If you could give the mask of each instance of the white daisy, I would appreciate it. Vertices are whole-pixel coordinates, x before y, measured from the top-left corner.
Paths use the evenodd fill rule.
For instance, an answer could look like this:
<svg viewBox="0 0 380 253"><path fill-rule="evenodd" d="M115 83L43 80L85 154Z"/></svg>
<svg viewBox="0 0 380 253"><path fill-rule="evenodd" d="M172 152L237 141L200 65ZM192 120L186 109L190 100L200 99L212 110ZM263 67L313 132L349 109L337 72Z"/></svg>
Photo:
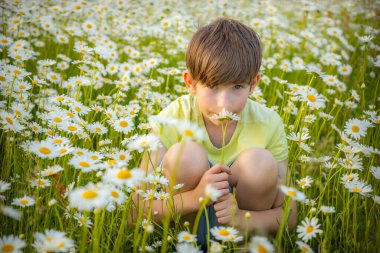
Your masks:
<svg viewBox="0 0 380 253"><path fill-rule="evenodd" d="M240 236L238 236L238 232L235 228L231 227L219 226L215 226L210 230L211 234L216 238L214 239L220 240L224 242L234 242L241 241L243 238Z"/></svg>
<svg viewBox="0 0 380 253"><path fill-rule="evenodd" d="M302 253L314 253L314 252L309 245L301 241L297 241L296 244L297 244L299 248Z"/></svg>
<svg viewBox="0 0 380 253"><path fill-rule="evenodd" d="M335 213L335 207L331 206L326 206L322 205L320 208L321 211L325 214Z"/></svg>
<svg viewBox="0 0 380 253"><path fill-rule="evenodd" d="M42 188L43 189L49 186L50 186L50 181L46 179L40 178L36 178L38 179L34 179L31 183L31 186L34 187Z"/></svg>
<svg viewBox="0 0 380 253"><path fill-rule="evenodd" d="M310 135L307 133L300 132L296 133L292 132L287 136L287 139L298 142L302 142L310 138Z"/></svg>
<svg viewBox="0 0 380 253"><path fill-rule="evenodd" d="M313 179L311 177L307 176L306 177L301 179L297 180L298 185L303 189L307 187L310 187L312 182L313 182Z"/></svg>
<svg viewBox="0 0 380 253"><path fill-rule="evenodd" d="M13 235L7 235L9 236L3 235L5 236L0 237L0 252L5 253L5 252L14 253L22 253L22 249L26 247L27 245L24 241Z"/></svg>
<svg viewBox="0 0 380 253"><path fill-rule="evenodd" d="M284 185L280 185L280 190L286 195L290 197L295 200L303 202L306 198L306 195L302 192L301 192L296 189L292 187L289 187Z"/></svg>
<svg viewBox="0 0 380 253"><path fill-rule="evenodd" d="M65 232L64 232L53 230L46 229L43 233L38 232L34 234L35 242L34 240L33 246L36 250L36 251L41 253L48 252L68 252L74 249L75 245L73 240L65 236Z"/></svg>
<svg viewBox="0 0 380 253"><path fill-rule="evenodd" d="M217 189L211 185L209 184L207 184L205 190L205 195L212 201L217 201L217 199L221 196L221 192Z"/></svg>
<svg viewBox="0 0 380 253"><path fill-rule="evenodd" d="M351 192L358 193L364 196L366 196L370 193L372 192L372 186L368 184L365 181L359 180L356 181L348 182L345 184L345 187Z"/></svg>
<svg viewBox="0 0 380 253"><path fill-rule="evenodd" d="M1 180L0 181L0 193L4 192L10 189L11 185L12 184Z"/></svg>
<svg viewBox="0 0 380 253"><path fill-rule="evenodd" d="M180 243L184 242L191 243L196 242L196 235L190 234L190 233L186 231L183 231L179 232L177 236L179 244Z"/></svg>
<svg viewBox="0 0 380 253"><path fill-rule="evenodd" d="M376 179L380 179L380 167L378 166L374 167L376 166L371 166L370 169L371 172Z"/></svg>
<svg viewBox="0 0 380 253"><path fill-rule="evenodd" d="M14 207L3 205L1 205L0 208L0 213L4 214L4 215L16 220L20 220L22 215L22 214L19 210L12 208Z"/></svg>
<svg viewBox="0 0 380 253"><path fill-rule="evenodd" d="M180 122L177 126L177 128L184 140L192 140L196 141L203 140L205 136L204 133L200 127L199 129L199 126L193 123L189 122Z"/></svg>
<svg viewBox="0 0 380 253"><path fill-rule="evenodd" d="M310 220L307 216L302 222L302 225L298 225L297 228L298 237L302 239L305 242L309 241L312 238L316 237L318 233L322 233L323 232L320 228L319 230L320 224L318 224L318 218L314 217Z"/></svg>
<svg viewBox="0 0 380 253"><path fill-rule="evenodd" d="M34 198L30 197L25 195L24 197L20 198L14 198L12 202L12 205L20 206L21 207L32 206L36 203L35 202Z"/></svg>
<svg viewBox="0 0 380 253"><path fill-rule="evenodd" d="M275 252L275 248L274 247L266 237L260 236L254 236L253 238L252 236L250 243L248 247L249 248L249 252L254 253L261 253L266 252L268 253Z"/></svg>
<svg viewBox="0 0 380 253"><path fill-rule="evenodd" d="M84 172L88 172L97 170L102 168L102 166L98 161L93 159L89 154L85 154L87 155L77 156L73 156L68 163L69 164L80 170Z"/></svg>
<svg viewBox="0 0 380 253"><path fill-rule="evenodd" d="M41 172L41 176L49 176L54 175L60 172L61 171L63 171L63 168L59 165L53 165L55 166L51 166L42 171Z"/></svg>
<svg viewBox="0 0 380 253"><path fill-rule="evenodd" d="M149 151L154 151L156 150L161 146L159 137L153 134L146 134L148 135L143 135L139 136L127 145L130 151L136 150L140 153L144 151L144 150Z"/></svg>
<svg viewBox="0 0 380 253"><path fill-rule="evenodd" d="M196 247L191 244L187 243L180 243L176 245L176 249L177 251L175 252L180 253L200 253L204 252L200 250Z"/></svg>
<svg viewBox="0 0 380 253"><path fill-rule="evenodd" d="M143 179L144 173L143 171L137 168L130 170L127 168L115 169L109 168L111 169L107 169L102 178L103 182L110 183L120 187L126 186L131 188L137 186L138 186L139 182Z"/></svg>
<svg viewBox="0 0 380 253"><path fill-rule="evenodd" d="M74 219L78 221L79 226L82 227L83 225L87 227L88 228L92 228L93 223L90 218L91 217L87 217L82 214L78 212L76 212L73 217Z"/></svg>
<svg viewBox="0 0 380 253"><path fill-rule="evenodd" d="M352 137L356 140L357 140L365 136L366 134L367 128L371 126L371 123L365 120L351 119L345 123L345 127L344 132L348 135Z"/></svg>
<svg viewBox="0 0 380 253"><path fill-rule="evenodd" d="M217 114L212 115L210 118L212 120L225 121L225 120L229 121L233 120L234 121L239 121L240 119L240 117L234 113L232 112L226 111L225 107L224 109L223 107L222 111Z"/></svg>
<svg viewBox="0 0 380 253"><path fill-rule="evenodd" d="M96 208L104 208L109 201L109 191L108 187L106 187L99 185L98 186L91 183L84 187L79 187L71 191L69 195L69 201L71 207L76 208L80 211L91 211Z"/></svg>

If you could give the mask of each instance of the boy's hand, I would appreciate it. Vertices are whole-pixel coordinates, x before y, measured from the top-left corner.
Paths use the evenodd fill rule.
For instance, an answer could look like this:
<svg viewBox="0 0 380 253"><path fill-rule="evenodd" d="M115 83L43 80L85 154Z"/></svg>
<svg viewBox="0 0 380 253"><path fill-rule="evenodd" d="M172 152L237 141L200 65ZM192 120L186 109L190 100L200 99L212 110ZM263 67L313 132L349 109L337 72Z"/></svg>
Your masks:
<svg viewBox="0 0 380 253"><path fill-rule="evenodd" d="M220 197L218 200L214 205L214 207L218 221L218 223L225 225L235 226L239 221L240 219L241 212L237 205L236 199L234 198L232 193L229 193Z"/></svg>
<svg viewBox="0 0 380 253"><path fill-rule="evenodd" d="M214 188L218 189L221 193L221 197L229 193L229 187L228 178L231 173L230 168L225 165L220 163L215 165L204 173L200 181L194 190L193 189L194 196L197 200L201 197L205 198L205 189L207 185L208 184L212 185ZM210 201L208 204L212 204Z"/></svg>

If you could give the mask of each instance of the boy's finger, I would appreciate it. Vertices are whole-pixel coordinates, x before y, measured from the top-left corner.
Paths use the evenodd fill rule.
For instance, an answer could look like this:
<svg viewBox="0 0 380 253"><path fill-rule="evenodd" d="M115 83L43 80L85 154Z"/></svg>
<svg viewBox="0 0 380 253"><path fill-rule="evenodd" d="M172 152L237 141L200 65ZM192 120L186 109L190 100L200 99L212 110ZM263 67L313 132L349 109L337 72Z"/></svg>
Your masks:
<svg viewBox="0 0 380 253"><path fill-rule="evenodd" d="M228 189L229 185L227 181L220 181L222 182L217 182L212 184L212 186L219 190L226 189Z"/></svg>
<svg viewBox="0 0 380 253"><path fill-rule="evenodd" d="M228 179L229 175L227 173L223 172L221 173L219 173L212 175L212 179L211 179L213 182L228 181Z"/></svg>
<svg viewBox="0 0 380 253"><path fill-rule="evenodd" d="M219 164L214 165L210 170L211 170L210 172L214 173L218 173L225 172L230 175L231 175L231 172L228 166L219 163Z"/></svg>

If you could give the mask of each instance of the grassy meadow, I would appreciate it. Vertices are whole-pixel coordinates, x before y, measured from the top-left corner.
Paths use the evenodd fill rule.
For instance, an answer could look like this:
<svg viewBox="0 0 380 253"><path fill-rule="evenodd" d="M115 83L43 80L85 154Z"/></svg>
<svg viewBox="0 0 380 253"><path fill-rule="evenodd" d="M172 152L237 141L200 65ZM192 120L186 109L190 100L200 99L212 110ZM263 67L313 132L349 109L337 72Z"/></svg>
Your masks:
<svg viewBox="0 0 380 253"><path fill-rule="evenodd" d="M260 83L250 98L278 112L283 120L289 144L288 177L281 189L286 195L286 202L296 198L298 210L297 229L289 230L285 221L276 235L239 232L225 225L212 232L214 237L208 248L212 252L377 252L380 248L380 184L380 110L379 73L380 64L379 1L229 1L225 0L193 1L129 1L125 0L73 1L53 1L1 0L0 69L0 165L0 252L199 252L190 226L180 220L178 214L155 223L151 200L159 199L170 208L173 193L180 185L169 184L158 169L148 175L137 170L143 155L157 149L158 141L149 134L151 118L178 97L187 93L182 77L187 43L197 28L222 16L237 19L254 29L261 37L263 52ZM144 214L141 207L132 201L131 194L136 194L151 212ZM286 204L283 213L289 214Z"/></svg>

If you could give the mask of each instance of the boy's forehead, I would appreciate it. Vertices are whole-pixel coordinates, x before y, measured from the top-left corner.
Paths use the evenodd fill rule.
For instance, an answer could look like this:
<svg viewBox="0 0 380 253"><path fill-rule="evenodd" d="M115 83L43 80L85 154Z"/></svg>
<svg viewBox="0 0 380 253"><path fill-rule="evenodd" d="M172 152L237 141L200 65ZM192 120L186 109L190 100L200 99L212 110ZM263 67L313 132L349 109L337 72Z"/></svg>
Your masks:
<svg viewBox="0 0 380 253"><path fill-rule="evenodd" d="M249 82L244 82L242 83L223 83L211 86L211 85L204 84L200 83L204 86L209 87L226 86L224 87L239 85L244 86L248 86L249 84Z"/></svg>

